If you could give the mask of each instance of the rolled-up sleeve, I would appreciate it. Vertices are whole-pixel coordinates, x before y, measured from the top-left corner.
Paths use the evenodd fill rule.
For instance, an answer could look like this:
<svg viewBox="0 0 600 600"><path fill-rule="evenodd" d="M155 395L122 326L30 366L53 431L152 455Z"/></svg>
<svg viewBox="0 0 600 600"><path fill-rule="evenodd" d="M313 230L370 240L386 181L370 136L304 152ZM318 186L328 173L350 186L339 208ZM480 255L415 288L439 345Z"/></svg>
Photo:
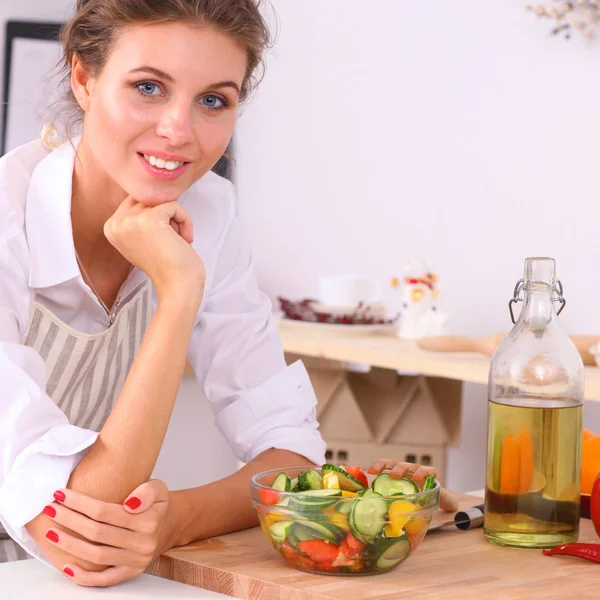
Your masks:
<svg viewBox="0 0 600 600"><path fill-rule="evenodd" d="M214 413L216 424L240 460L247 462L269 448L285 449L297 453L318 464L324 463L325 444L320 434L316 417L316 397L304 365L299 361L289 366L285 363L280 336L271 314L271 304L267 296L259 290L253 268L250 250L243 240L230 197L230 212L219 251L207 275L206 296L191 337L189 353L190 361Z"/></svg>
<svg viewBox="0 0 600 600"><path fill-rule="evenodd" d="M37 545L27 532L25 525L41 513L45 505L52 502L54 491L66 486L72 472L83 456L85 450L95 442L98 433L70 425L66 417L45 392L45 363L37 352L22 343L28 324L30 300L26 276L19 261L5 239L0 241L0 380L3 384L0 399L0 523L9 535L33 556L47 562Z"/></svg>

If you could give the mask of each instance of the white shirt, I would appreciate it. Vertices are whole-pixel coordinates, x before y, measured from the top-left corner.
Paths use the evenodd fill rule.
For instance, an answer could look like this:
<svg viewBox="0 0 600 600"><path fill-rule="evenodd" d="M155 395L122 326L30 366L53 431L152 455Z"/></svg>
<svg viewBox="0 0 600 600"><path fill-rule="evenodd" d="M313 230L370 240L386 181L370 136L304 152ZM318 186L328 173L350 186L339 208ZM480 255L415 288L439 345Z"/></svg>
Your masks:
<svg viewBox="0 0 600 600"><path fill-rule="evenodd" d="M69 142L51 152L39 141L24 145L0 159L0 521L8 533L33 556L46 560L24 527L52 501L54 491L66 486L71 473L96 439L98 433L73 426L45 392L45 365L39 353L23 344L27 334L33 297L73 329L90 335L107 329L107 314L81 276L75 256L70 214L72 177L75 153ZM193 328L188 356L213 411L217 425L240 460L246 462L269 448L289 449L319 464L323 462L325 445L319 433L315 413L316 398L304 366L298 362L286 368L279 334L272 318L270 301L257 287L250 252L242 240L235 214L235 198L232 184L211 171L184 193L179 201L189 213L194 225L194 248L204 262L207 274L204 297ZM123 298L148 277L136 268L123 288Z"/></svg>

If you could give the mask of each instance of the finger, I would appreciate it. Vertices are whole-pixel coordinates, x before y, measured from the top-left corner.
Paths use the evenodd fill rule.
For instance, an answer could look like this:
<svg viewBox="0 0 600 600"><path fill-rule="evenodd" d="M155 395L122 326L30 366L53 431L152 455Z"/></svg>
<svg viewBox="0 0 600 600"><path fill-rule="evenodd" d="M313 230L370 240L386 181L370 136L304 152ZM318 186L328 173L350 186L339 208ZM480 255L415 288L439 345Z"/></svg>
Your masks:
<svg viewBox="0 0 600 600"><path fill-rule="evenodd" d="M430 476L437 477L437 472L435 468L430 466L425 466L417 465L417 468L412 475L412 479L415 481L421 481L425 479Z"/></svg>
<svg viewBox="0 0 600 600"><path fill-rule="evenodd" d="M193 242L193 224L191 218L185 209L175 201L171 202L165 203L153 208L152 210L161 212L168 217L168 222L172 221L176 223L179 229L179 235L190 244Z"/></svg>
<svg viewBox="0 0 600 600"><path fill-rule="evenodd" d="M102 545L97 545L85 540L77 538L64 531L60 531L56 529L49 529L46 533L46 538L54 545L66 552L79 558L97 565L104 565L108 566L119 565L134 565L138 566L143 561L141 553L135 553L125 549Z"/></svg>
<svg viewBox="0 0 600 600"><path fill-rule="evenodd" d="M103 502L81 493L68 489L63 489L56 492L55 497L60 504L72 510L82 514L98 522L132 530L137 530L135 517L124 510L122 505Z"/></svg>
<svg viewBox="0 0 600 600"><path fill-rule="evenodd" d="M387 468L392 468L397 462L389 459L380 459L376 461L368 468L367 472L373 474L379 474ZM391 467L387 467L388 464L392 465Z"/></svg>
<svg viewBox="0 0 600 600"><path fill-rule="evenodd" d="M123 202L119 205L114 213L116 215L122 216L130 212L133 208L139 204L135 199L128 195Z"/></svg>
<svg viewBox="0 0 600 600"><path fill-rule="evenodd" d="M143 572L141 569L124 566L111 567L101 572L91 572L73 564L68 564L63 566L63 573L78 584L87 587L106 587L114 585L137 576Z"/></svg>
<svg viewBox="0 0 600 600"><path fill-rule="evenodd" d="M136 551L147 544L142 535L127 529L99 522L59 504L53 504L46 507L42 512L54 522L65 527L74 533L90 541L105 545Z"/></svg>
<svg viewBox="0 0 600 600"><path fill-rule="evenodd" d="M179 226L175 221L171 220L169 224L177 234L180 234L180 230Z"/></svg>
<svg viewBox="0 0 600 600"><path fill-rule="evenodd" d="M160 480L150 480L137 487L130 495L123 504L124 508L129 512L136 514L142 513L152 507L156 503L168 501L168 489L165 483Z"/></svg>
<svg viewBox="0 0 600 600"><path fill-rule="evenodd" d="M397 478L401 478L412 473L417 470L418 465L412 463L404 462L398 462L392 467L387 467L391 469L390 477Z"/></svg>

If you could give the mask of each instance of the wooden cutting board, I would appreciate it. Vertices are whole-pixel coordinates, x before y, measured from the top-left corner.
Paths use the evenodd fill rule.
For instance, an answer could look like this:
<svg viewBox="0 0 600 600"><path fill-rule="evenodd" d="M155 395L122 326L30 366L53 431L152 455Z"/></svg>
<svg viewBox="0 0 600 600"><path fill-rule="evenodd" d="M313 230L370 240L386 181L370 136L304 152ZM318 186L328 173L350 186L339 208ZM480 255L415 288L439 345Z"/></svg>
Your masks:
<svg viewBox="0 0 600 600"><path fill-rule="evenodd" d="M538 550L518 550L495 547L484 541L482 529L463 531L450 527L429 533L422 544L406 562L390 573L372 576L354 577L327 576L304 573L288 567L271 546L261 530L257 528L206 540L168 552L151 565L148 572L152 574L246 600L401 600L466 600L470 599L499 600L547 600L551 598L586 600L599 598L600 564L567 557L546 557ZM589 520L582 520L580 541L599 541ZM461 509L481 503L481 499L460 495ZM439 515L440 519L452 519L451 515Z"/></svg>

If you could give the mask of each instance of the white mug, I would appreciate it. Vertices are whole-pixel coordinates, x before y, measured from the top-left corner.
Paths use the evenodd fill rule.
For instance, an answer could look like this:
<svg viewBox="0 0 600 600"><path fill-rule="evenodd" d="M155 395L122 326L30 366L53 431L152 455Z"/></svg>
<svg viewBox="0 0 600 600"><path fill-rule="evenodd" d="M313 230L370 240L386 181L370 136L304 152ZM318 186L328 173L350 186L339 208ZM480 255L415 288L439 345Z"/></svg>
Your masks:
<svg viewBox="0 0 600 600"><path fill-rule="evenodd" d="M344 274L340 275L324 276L318 278L318 301L322 304L332 306L354 307L361 303L368 305L379 301L381 292L381 288L377 283L362 275L354 274Z"/></svg>

